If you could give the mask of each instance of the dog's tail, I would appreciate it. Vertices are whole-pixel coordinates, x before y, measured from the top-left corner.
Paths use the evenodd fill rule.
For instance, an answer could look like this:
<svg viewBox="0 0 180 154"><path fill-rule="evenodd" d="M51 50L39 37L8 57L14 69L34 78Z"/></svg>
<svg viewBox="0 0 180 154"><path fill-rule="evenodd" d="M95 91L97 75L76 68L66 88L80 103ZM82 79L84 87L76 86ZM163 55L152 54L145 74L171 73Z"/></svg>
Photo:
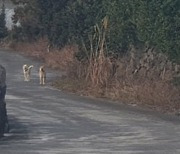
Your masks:
<svg viewBox="0 0 180 154"><path fill-rule="evenodd" d="M28 67L29 70L33 68L35 66L31 65Z"/></svg>

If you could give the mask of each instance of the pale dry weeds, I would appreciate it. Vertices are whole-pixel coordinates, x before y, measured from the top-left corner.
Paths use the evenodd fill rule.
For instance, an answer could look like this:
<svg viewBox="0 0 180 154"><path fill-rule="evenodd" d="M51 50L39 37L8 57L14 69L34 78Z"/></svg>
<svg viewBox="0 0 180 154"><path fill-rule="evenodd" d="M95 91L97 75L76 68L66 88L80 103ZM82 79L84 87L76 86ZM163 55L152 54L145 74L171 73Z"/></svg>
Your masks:
<svg viewBox="0 0 180 154"><path fill-rule="evenodd" d="M75 54L78 50L78 47L74 45L72 46L67 46L60 50L56 49L52 49L49 53L47 50L48 44L46 40L40 40L32 44L24 43L16 44L16 50L25 52L27 54L44 60L47 65L53 68L56 68L67 72L67 78L71 80L72 82L66 82L66 84L70 84L74 81L77 81L71 86L65 86L70 92L72 88L74 92L80 92L85 95L93 95L97 97L101 96L112 99L117 100L124 103L141 105L161 111L176 112L180 110L180 90L179 86L174 86L171 81L176 77L180 77L180 66L177 64L171 62L164 54L156 52L154 49L139 49L131 48L128 54L120 58L107 57L104 52L105 52L104 48L98 48L101 50L100 54L93 55L93 54L89 57L89 61L79 61L75 58ZM83 83L83 85L78 86L77 84L80 84ZM62 84L57 84L61 87ZM141 55L139 51L139 50L141 50Z"/></svg>

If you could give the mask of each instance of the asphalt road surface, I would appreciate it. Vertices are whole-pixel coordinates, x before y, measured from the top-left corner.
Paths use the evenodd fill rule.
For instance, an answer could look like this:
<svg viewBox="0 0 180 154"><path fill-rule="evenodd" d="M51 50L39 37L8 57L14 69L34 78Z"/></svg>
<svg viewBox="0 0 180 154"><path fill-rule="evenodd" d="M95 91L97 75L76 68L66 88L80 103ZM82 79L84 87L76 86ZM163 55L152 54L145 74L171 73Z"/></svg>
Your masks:
<svg viewBox="0 0 180 154"><path fill-rule="evenodd" d="M6 98L9 122L11 130L9 134L5 134L5 137L0 140L0 154L180 154L180 118L175 116L162 115L153 112L109 102L104 100L92 99L69 94L55 89L50 86L50 82L60 74L49 69L47 73L48 84L45 86L40 86L38 78L38 68L41 63L31 59L26 58L13 52L9 52L0 50L0 64L4 65L7 71L7 93ZM29 82L23 82L22 65L25 64L34 64L34 68L32 70L32 80Z"/></svg>

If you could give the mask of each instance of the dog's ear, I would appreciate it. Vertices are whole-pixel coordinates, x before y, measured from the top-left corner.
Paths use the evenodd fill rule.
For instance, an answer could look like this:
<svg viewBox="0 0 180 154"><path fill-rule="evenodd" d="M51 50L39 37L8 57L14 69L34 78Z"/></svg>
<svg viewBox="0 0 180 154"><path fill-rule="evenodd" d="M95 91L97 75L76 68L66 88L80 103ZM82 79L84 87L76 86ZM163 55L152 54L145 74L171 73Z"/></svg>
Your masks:
<svg viewBox="0 0 180 154"><path fill-rule="evenodd" d="M24 63L23 68L24 69L28 67L26 63L25 65Z"/></svg>
<svg viewBox="0 0 180 154"><path fill-rule="evenodd" d="M44 69L44 65L42 65L38 68L43 69Z"/></svg>

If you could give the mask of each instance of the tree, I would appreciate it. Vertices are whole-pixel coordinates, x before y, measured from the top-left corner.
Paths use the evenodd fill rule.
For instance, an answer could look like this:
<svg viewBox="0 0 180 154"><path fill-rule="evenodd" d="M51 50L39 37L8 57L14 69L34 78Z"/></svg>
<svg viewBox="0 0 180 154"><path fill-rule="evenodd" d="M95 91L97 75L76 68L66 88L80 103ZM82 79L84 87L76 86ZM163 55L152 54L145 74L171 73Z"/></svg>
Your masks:
<svg viewBox="0 0 180 154"><path fill-rule="evenodd" d="M80 0L63 0L59 1L53 0L33 0L29 1L25 0L12 0L14 3L19 5L15 11L14 22L20 22L22 32L26 38L34 39L40 37L44 37L44 36L48 38L51 44L58 46L62 46L70 42L77 41L83 37L87 36L86 34L90 31L97 21L100 16L100 9L102 1L88 0L84 1Z"/></svg>
<svg viewBox="0 0 180 154"><path fill-rule="evenodd" d="M38 38L43 36L41 32L42 32L41 27L42 29L42 25L40 24L39 17L38 13L37 0L33 0L29 1L25 0L12 0L13 3L17 5L17 6L15 9L15 14L13 17L13 21L15 24L18 23L20 24L20 27L15 27L15 30L20 34L21 34L19 39L18 37L18 40L25 41L32 41Z"/></svg>
<svg viewBox="0 0 180 154"><path fill-rule="evenodd" d="M0 38L3 38L7 36L8 32L7 31L6 22L5 15L6 17L5 13L5 9L4 2L3 3L0 16Z"/></svg>
<svg viewBox="0 0 180 154"><path fill-rule="evenodd" d="M180 14L180 1L178 0L119 0L114 0L112 1L104 0L103 5L104 9L109 17L110 21L109 38L109 48L114 51L120 53L120 54L128 51L130 45L139 46L139 43L149 47L155 47L160 51L168 53L170 57L177 60L178 57L180 57L180 47L179 43L180 39L180 27L179 29L180 22L179 18Z"/></svg>
<svg viewBox="0 0 180 154"><path fill-rule="evenodd" d="M69 43L79 43L83 40L87 44L89 40L89 37L92 33L95 25L100 23L105 16L107 16L109 20L106 43L108 50L120 54L126 53L131 45L137 46L142 45L147 46L150 48L156 48L160 51L168 53L172 58L177 59L180 55L180 43L179 45L180 37L180 22L179 18L180 14L180 0L103 0L63 0L59 1L55 0L12 0L15 4L19 4L15 11L14 22L20 22L21 28L18 28L18 34L20 30L21 38L26 38L32 40L42 37L47 37L51 45L61 47Z"/></svg>

